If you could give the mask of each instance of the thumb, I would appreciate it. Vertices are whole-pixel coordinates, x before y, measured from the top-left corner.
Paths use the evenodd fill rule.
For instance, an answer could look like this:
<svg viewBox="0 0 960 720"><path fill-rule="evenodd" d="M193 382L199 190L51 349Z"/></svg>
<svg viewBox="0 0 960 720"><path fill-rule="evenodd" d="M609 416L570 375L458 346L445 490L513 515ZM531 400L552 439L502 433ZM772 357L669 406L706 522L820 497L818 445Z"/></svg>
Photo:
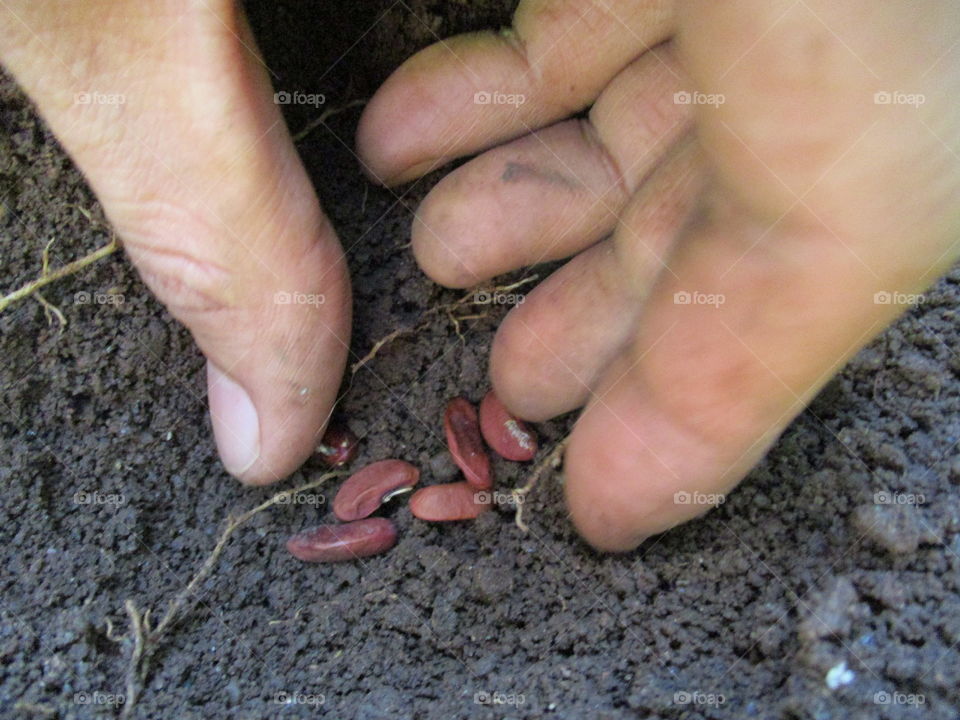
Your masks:
<svg viewBox="0 0 960 720"><path fill-rule="evenodd" d="M177 181L162 184L161 212L186 207L188 212L150 220L139 213L119 215L115 221L131 257L147 284L174 315L188 327L206 358L209 412L219 454L227 471L246 483L266 485L290 474L312 453L330 415L344 369L350 334L350 290L345 258L290 139L266 75L254 56L247 54L242 71L220 76L233 79L229 138L202 135L208 126L193 126L176 137L176 118L159 141L173 153L206 146L203 162L174 170ZM242 44L253 47L251 36Z"/></svg>
<svg viewBox="0 0 960 720"><path fill-rule="evenodd" d="M343 253L317 199L285 127L264 66L240 9L230 0L166 4L161 8L128 2L71 6L71 22L62 24L60 3L23 1L0 11L0 58L32 98L54 132L86 176L143 279L176 318L188 327L208 361L209 407L217 445L226 469L246 483L274 482L291 472L310 454L332 408L345 363L349 340L349 285Z"/></svg>
<svg viewBox="0 0 960 720"><path fill-rule="evenodd" d="M289 246L278 244L275 261L266 267L224 268L243 289L239 304L185 318L206 358L209 408L217 446L226 469L245 482L259 484L277 481L296 469L313 450L332 409L342 373L349 339L349 287L339 246L328 227L314 231L315 245L306 256L288 252Z"/></svg>

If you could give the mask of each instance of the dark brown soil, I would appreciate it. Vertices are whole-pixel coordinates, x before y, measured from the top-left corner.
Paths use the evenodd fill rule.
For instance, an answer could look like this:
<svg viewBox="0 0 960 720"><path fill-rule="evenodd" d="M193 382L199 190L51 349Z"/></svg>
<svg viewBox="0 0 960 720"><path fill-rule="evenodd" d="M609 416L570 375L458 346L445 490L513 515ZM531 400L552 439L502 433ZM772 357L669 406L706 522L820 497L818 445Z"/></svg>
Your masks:
<svg viewBox="0 0 960 720"><path fill-rule="evenodd" d="M389 510L402 535L391 553L354 564L304 566L283 549L286 536L328 515L325 506L285 504L260 514L234 536L201 592L201 603L165 639L133 716L143 718L715 718L954 718L960 715L960 358L957 354L960 273L956 270L827 387L741 487L716 511L620 557L598 556L579 541L566 520L557 478L549 478L531 498L524 536L506 508L468 524L427 525L412 518L402 502ZM0 315L0 541L1 551L0 716L98 718L119 713L131 646L110 639L128 632L125 599L158 616L213 548L226 516L252 507L272 492L241 488L219 468L205 412L203 364L187 333L160 307L119 254L44 292L70 320L62 334L32 299ZM367 95L405 54L441 35L508 22L509 10L501 2L325 3L255 3L249 10L277 87L326 93L329 105ZM438 176L392 192L366 184L350 151L358 110L336 117L300 144L301 152L349 254L356 294L355 360L389 331L414 322L428 308L460 297L431 284L417 269L407 248L412 210ZM465 324L462 342L445 316L389 346L353 379L341 412L364 441L357 464L394 456L419 464L428 483L453 474L441 437L445 400L461 392L478 401L486 387L486 357L499 312ZM99 209L84 182L12 81L0 82L0 286L4 293L37 275L43 245L53 237L55 266L91 250L108 238L77 207ZM501 488L521 483L525 468L505 462L496 467ZM540 426L543 447L564 436L568 419ZM82 303L82 293L122 293L120 304ZM878 492L913 494L921 504L887 504ZM310 119L312 108L290 108L289 123L296 130ZM315 477L322 468L314 461L283 487Z"/></svg>

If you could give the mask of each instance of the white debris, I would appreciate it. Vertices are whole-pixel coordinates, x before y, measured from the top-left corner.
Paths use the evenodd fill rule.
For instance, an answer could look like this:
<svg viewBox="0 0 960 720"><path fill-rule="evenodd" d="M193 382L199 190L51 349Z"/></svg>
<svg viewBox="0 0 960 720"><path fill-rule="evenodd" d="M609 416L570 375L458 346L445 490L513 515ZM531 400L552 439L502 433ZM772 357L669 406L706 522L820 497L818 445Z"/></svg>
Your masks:
<svg viewBox="0 0 960 720"><path fill-rule="evenodd" d="M855 673L847 667L846 662L844 661L830 669L825 676L825 680L827 687L831 690L835 690L843 686L848 685L854 681L855 677Z"/></svg>

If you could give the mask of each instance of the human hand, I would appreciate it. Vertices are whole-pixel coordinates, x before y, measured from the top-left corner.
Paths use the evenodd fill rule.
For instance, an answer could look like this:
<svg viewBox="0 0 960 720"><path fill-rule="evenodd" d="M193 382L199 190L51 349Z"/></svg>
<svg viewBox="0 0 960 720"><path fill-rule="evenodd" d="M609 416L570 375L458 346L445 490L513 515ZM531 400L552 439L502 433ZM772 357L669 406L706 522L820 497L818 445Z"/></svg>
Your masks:
<svg viewBox="0 0 960 720"><path fill-rule="evenodd" d="M511 32L470 34L439 42L412 57L387 81L365 110L358 133L358 147L370 176L388 185L409 181L459 156L490 149L444 178L424 200L413 226L413 250L426 273L445 286L468 287L524 265L574 256L508 314L495 339L490 370L495 390L514 413L541 421L585 405L565 456L566 495L573 522L596 548L619 551L701 513L739 481L831 376L960 255L960 127L955 100L960 90L960 14L953 3L781 0L679 1L521 0ZM587 119L563 120L592 105Z"/></svg>
<svg viewBox="0 0 960 720"><path fill-rule="evenodd" d="M312 452L330 413L345 365L350 325L349 281L342 252L292 144L247 24L232 0L185 3L174 0L66 3L43 0L10 0L0 5L0 59L32 98L55 134L86 176L143 279L173 315L188 327L208 360L208 399L219 452L227 469L246 483L270 483L289 474Z"/></svg>

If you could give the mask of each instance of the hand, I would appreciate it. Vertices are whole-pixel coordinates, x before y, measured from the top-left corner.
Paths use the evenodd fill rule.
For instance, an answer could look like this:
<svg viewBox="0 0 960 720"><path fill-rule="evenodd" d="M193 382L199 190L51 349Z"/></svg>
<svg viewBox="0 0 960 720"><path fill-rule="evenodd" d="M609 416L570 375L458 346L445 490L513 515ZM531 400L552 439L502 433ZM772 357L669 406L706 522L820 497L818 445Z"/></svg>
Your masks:
<svg viewBox="0 0 960 720"><path fill-rule="evenodd" d="M246 483L268 483L288 475L311 453L331 411L345 363L350 327L349 283L343 254L290 140L263 65L244 19L230 0L185 3L172 0L65 3L48 0L10 0L0 5L0 59L33 99L58 138L86 176L143 279L175 317L187 325L208 360L208 398L217 444L226 468Z"/></svg>
<svg viewBox="0 0 960 720"><path fill-rule="evenodd" d="M443 179L424 200L413 229L413 249L424 270L440 284L465 288L521 266L574 256L507 316L494 342L490 373L499 396L524 419L543 420L585 405L565 458L565 490L573 522L596 548L618 551L703 512L746 474L833 373L892 320L960 254L960 127L955 99L960 95L960 16L951 2L788 0L730 0L724 3L658 0L522 0L510 32L473 34L445 40L416 54L389 79L366 108L357 142L369 174L388 185L410 180L461 155L487 150ZM566 119L589 107L586 119Z"/></svg>

